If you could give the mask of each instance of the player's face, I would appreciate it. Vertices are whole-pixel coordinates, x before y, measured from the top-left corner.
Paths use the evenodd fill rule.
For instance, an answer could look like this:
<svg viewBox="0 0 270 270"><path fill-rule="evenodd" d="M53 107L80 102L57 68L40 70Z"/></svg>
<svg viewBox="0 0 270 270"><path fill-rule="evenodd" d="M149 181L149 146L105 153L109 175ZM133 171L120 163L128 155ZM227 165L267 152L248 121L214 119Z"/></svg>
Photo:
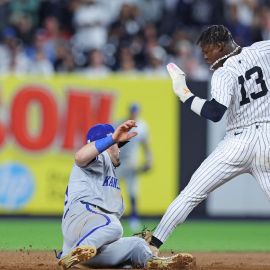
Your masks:
<svg viewBox="0 0 270 270"><path fill-rule="evenodd" d="M202 44L201 47L202 53L205 60L209 65L212 65L215 61L223 56L224 56L224 52L222 44Z"/></svg>
<svg viewBox="0 0 270 270"><path fill-rule="evenodd" d="M107 150L111 159L112 163L113 163L114 167L119 167L121 163L120 160L120 150L118 146L118 144L115 144L113 145Z"/></svg>

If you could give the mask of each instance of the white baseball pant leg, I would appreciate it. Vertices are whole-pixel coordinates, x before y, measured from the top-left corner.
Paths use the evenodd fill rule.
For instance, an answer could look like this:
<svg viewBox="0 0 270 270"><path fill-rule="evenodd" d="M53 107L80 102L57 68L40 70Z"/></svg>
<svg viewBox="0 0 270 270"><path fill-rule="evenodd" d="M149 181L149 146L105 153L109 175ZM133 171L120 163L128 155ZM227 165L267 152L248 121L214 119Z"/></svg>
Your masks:
<svg viewBox="0 0 270 270"><path fill-rule="evenodd" d="M211 153L194 173L189 183L176 199L171 203L154 233L154 236L163 242L165 242L169 235L178 224L183 223L190 212L203 200L207 198L208 194L234 177L243 173L251 173L251 165L254 158L254 153L259 140L259 134L255 126L244 128L228 132L224 139L220 143L213 153ZM235 132L240 133L239 135L234 135Z"/></svg>
<svg viewBox="0 0 270 270"><path fill-rule="evenodd" d="M262 189L266 194L270 201L270 123L264 123L256 125L258 126L257 130L259 138L258 143L256 146L256 153L252 165L251 173L257 181Z"/></svg>

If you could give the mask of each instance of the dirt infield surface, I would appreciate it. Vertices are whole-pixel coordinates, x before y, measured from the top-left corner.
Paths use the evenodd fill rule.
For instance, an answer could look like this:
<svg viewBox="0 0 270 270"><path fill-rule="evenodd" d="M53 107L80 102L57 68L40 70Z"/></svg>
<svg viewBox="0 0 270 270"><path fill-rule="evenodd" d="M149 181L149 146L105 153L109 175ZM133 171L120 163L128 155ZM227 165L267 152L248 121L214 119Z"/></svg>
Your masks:
<svg viewBox="0 0 270 270"><path fill-rule="evenodd" d="M196 257L197 265L197 270L266 270L270 270L270 253L191 253ZM60 270L61 268L57 266L57 261L55 258L54 252L42 252L28 251L22 250L14 252L8 251L4 251L0 252L0 269L3 270ZM160 254L164 256L169 254Z"/></svg>

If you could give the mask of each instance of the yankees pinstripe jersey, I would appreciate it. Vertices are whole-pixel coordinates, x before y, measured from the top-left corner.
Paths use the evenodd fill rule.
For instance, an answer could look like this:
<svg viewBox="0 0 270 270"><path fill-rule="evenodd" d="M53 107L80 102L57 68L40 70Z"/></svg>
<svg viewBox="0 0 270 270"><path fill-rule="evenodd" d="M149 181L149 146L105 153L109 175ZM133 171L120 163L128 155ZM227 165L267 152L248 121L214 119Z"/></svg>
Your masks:
<svg viewBox="0 0 270 270"><path fill-rule="evenodd" d="M269 96L270 82L270 41L263 41L255 43L249 47L244 47L240 53L227 59L223 65L214 72L211 83L211 94L214 99L228 108L227 119L227 130L248 126L254 123L269 122L270 120L270 100Z"/></svg>
<svg viewBox="0 0 270 270"><path fill-rule="evenodd" d="M270 151L270 100L269 96L270 84L270 41L263 41L244 48L239 54L229 57L222 66L214 72L211 83L211 89L212 97L218 102L228 108L227 121L227 131L224 138L217 147L202 163L192 176L188 184L185 188L170 205L156 229L153 236L158 245L166 241L169 235L177 225L183 223L189 214L201 201L205 200L210 193L236 176L244 173L248 173L252 175L270 199L270 165L269 161Z"/></svg>
<svg viewBox="0 0 270 270"><path fill-rule="evenodd" d="M66 192L65 207L64 211L66 211L73 202L80 201L84 201L100 207L110 212L115 213L119 217L123 214L124 208L121 192L118 182L118 180L115 174L115 169L111 161L109 154L105 151L98 155L94 161L90 163L87 167L81 168L74 164L70 176L68 187Z"/></svg>

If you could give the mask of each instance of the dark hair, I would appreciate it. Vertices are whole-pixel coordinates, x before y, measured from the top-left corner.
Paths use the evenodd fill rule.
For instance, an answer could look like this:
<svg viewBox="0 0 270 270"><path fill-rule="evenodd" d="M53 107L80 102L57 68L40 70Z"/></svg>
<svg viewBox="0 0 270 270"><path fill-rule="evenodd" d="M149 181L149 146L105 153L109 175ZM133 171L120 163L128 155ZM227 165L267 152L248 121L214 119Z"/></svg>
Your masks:
<svg viewBox="0 0 270 270"><path fill-rule="evenodd" d="M207 44L211 44L221 42L228 43L233 41L233 39L231 33L225 26L221 25L212 25L202 32L200 36L197 41L197 44L202 44L200 45Z"/></svg>

